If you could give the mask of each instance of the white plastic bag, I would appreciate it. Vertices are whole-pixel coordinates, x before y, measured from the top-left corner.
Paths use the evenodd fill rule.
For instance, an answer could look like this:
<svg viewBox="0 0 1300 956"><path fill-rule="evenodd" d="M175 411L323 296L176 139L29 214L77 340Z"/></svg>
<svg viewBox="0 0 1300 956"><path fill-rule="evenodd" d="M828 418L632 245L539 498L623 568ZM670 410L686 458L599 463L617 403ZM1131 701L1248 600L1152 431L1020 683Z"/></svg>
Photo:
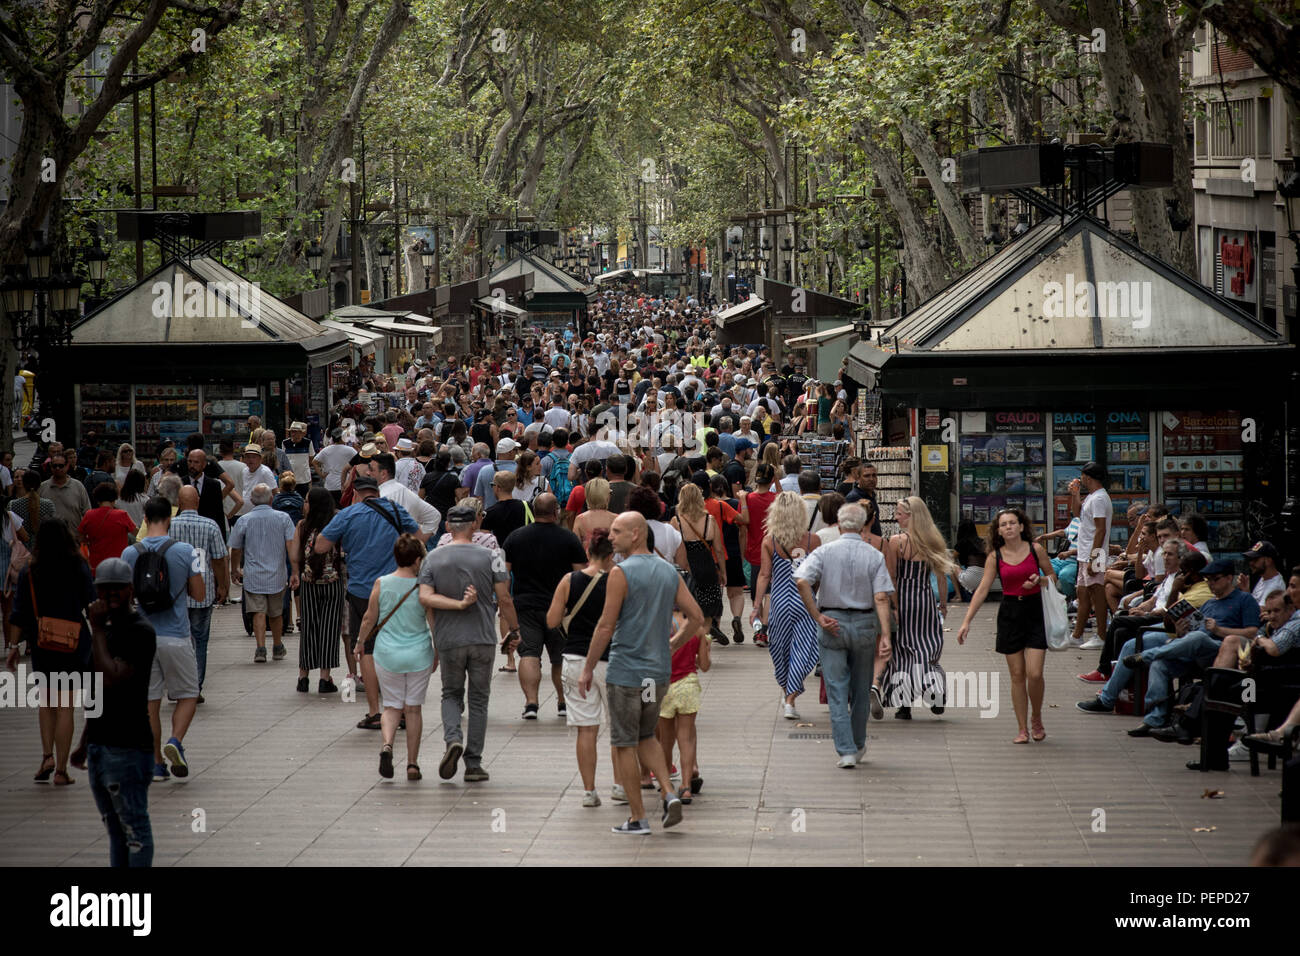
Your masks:
<svg viewBox="0 0 1300 956"><path fill-rule="evenodd" d="M1056 587L1050 578L1044 577L1040 586L1045 634L1049 649L1058 651L1067 649L1070 645L1070 631L1066 599Z"/></svg>

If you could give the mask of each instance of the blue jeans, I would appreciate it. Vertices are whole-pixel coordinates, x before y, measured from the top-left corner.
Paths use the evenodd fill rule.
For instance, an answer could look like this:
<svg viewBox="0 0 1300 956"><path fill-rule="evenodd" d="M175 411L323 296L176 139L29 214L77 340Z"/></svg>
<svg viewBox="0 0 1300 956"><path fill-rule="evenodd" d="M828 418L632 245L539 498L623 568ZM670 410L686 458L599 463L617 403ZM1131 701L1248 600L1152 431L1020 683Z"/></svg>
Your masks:
<svg viewBox="0 0 1300 956"><path fill-rule="evenodd" d="M823 676L830 713L833 743L839 756L855 754L865 746L867 721L870 713L870 697L879 624L875 612L839 610L829 610L822 613L839 623L839 635L820 629L819 638Z"/></svg>
<svg viewBox="0 0 1300 956"><path fill-rule="evenodd" d="M188 612L192 639L195 651L200 691L205 677L207 650L210 632L212 605L201 608L189 608Z"/></svg>
<svg viewBox="0 0 1300 956"><path fill-rule="evenodd" d="M110 867L152 867L154 845L148 807L147 791L152 779L153 757L150 751L91 744L88 748L88 768L92 793L110 837Z"/></svg>
<svg viewBox="0 0 1300 956"><path fill-rule="evenodd" d="M1077 560L1053 558L1051 562L1053 569L1057 575L1061 593L1069 600L1076 598L1076 582L1078 565Z"/></svg>
<svg viewBox="0 0 1300 956"><path fill-rule="evenodd" d="M1137 638L1127 641L1119 652L1113 671L1098 697L1103 705L1109 708L1113 708L1122 689L1130 685L1133 674L1132 669L1123 663L1124 658L1140 651L1149 643L1154 648L1159 644L1163 644L1169 635L1161 630L1142 631Z"/></svg>
<svg viewBox="0 0 1300 956"><path fill-rule="evenodd" d="M1217 656L1222 641L1203 631L1197 630L1189 633L1162 646L1143 652L1143 659L1150 663L1147 692L1145 702L1147 712L1143 721L1152 726L1162 726L1167 720L1167 704L1171 691L1172 679L1186 673L1198 666L1209 666Z"/></svg>

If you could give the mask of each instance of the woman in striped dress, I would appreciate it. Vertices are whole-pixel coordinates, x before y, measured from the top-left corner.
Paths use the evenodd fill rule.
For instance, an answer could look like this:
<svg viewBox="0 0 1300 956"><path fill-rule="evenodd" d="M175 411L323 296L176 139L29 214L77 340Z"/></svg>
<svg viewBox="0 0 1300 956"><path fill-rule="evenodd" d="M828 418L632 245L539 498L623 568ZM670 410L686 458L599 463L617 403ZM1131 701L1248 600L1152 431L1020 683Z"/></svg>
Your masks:
<svg viewBox="0 0 1300 956"><path fill-rule="evenodd" d="M897 597L898 627L890 659L875 682L876 688L886 688L890 706L897 707L896 719L911 719L911 703L922 694L936 716L944 712L946 676L939 662L943 647L943 617L947 610L947 578L955 569L945 542L935 526L925 503L913 495L898 502L895 512L902 532L891 537L886 559ZM932 574L945 584L937 601L931 582Z"/></svg>
<svg viewBox="0 0 1300 956"><path fill-rule="evenodd" d="M819 538L810 533L805 503L797 492L786 491L778 495L767 512L755 606L761 609L763 596L770 593L770 604L766 624L766 633L776 679L784 694L784 718L799 719L794 700L804 691L804 680L819 663L819 629L804 606L792 574L804 557L820 543Z"/></svg>
<svg viewBox="0 0 1300 956"><path fill-rule="evenodd" d="M323 488L314 488L308 494L292 547L292 569L300 578L300 607L302 614L302 630L299 646L299 674L297 690L304 693L309 690L309 670L320 669L319 693L334 693L337 689L331 677L331 670L339 666L339 648L342 630L344 584L342 556L337 545L325 554L315 554L315 539L335 514L334 496ZM350 647L347 647L349 674L357 673Z"/></svg>

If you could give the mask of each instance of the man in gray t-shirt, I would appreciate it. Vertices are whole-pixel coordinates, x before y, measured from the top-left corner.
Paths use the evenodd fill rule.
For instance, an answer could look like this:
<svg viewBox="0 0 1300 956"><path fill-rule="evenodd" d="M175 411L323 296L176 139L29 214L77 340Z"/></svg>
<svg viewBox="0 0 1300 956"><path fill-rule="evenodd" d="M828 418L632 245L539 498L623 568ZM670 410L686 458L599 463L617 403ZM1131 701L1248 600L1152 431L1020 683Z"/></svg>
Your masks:
<svg viewBox="0 0 1300 956"><path fill-rule="evenodd" d="M460 506L449 509L445 526L453 541L428 553L419 573L421 605L434 610L433 640L442 674L441 712L447 749L439 768L441 779L451 779L455 774L460 756L465 755L465 782L488 780L488 773L482 766L492 668L495 656L495 616L498 608L510 630L505 641L511 648L519 642L518 622L509 589L509 576L502 554L472 542L477 513L473 508ZM478 599L463 610L444 609L440 598L460 599L473 586ZM464 708L467 679L469 702L467 746L462 743L461 718Z"/></svg>

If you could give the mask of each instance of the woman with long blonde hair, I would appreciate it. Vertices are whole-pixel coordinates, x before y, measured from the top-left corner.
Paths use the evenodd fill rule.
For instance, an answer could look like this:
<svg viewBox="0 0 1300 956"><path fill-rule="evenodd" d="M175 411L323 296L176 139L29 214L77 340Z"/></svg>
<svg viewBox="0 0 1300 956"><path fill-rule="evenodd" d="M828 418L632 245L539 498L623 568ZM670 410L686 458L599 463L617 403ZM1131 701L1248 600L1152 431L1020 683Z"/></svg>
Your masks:
<svg viewBox="0 0 1300 956"><path fill-rule="evenodd" d="M819 629L804 606L793 576L800 562L821 543L819 538L811 532L804 501L797 492L788 491L780 493L767 511L760 569L754 606L761 609L764 595L770 591L771 597L765 631L777 681L784 693L784 718L796 720L800 717L795 708L795 699L804 691L804 681L819 662Z"/></svg>
<svg viewBox="0 0 1300 956"><path fill-rule="evenodd" d="M680 488L676 512L670 524L682 535L675 562L680 567L689 567L693 579L692 593L700 607L710 631L715 629L722 613L722 592L726 585L725 552L719 525L707 511L701 489L691 481Z"/></svg>
<svg viewBox="0 0 1300 956"><path fill-rule="evenodd" d="M593 478L586 483L585 490L587 510L578 516L574 524L573 531L581 540L585 549L590 544L592 532L598 528L610 529L616 515L608 509L611 496L610 482L603 478Z"/></svg>
<svg viewBox="0 0 1300 956"><path fill-rule="evenodd" d="M897 707L895 718L911 720L911 703L922 694L936 716L944 712L946 676L939 662L943 647L943 617L947 610L947 578L955 569L947 546L922 499L913 495L898 502L894 511L902 531L890 539L890 547L886 551L886 563L895 587L897 598L898 627L890 658L873 686L873 693L878 694L887 687L890 706ZM931 582L932 575L944 584L936 601Z"/></svg>

